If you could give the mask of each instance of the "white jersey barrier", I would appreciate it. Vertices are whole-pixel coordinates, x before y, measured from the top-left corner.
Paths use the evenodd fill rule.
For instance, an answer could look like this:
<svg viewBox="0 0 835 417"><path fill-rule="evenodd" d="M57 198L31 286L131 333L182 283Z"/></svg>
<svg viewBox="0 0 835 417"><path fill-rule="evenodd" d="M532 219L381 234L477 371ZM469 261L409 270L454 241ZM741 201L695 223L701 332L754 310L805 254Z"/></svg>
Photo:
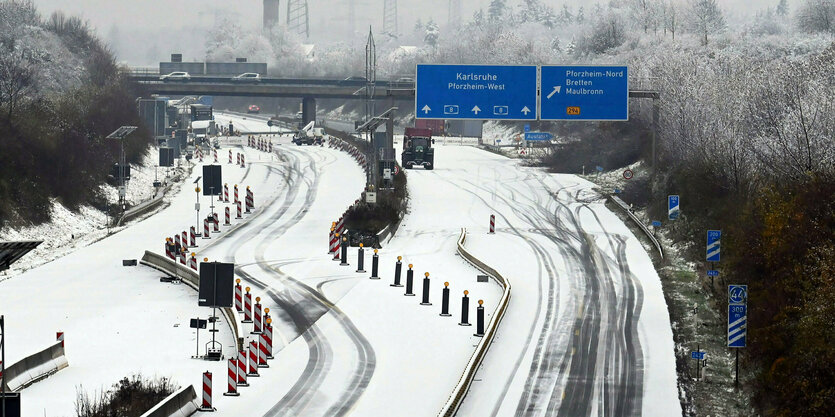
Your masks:
<svg viewBox="0 0 835 417"><path fill-rule="evenodd" d="M143 414L141 417L186 417L190 416L198 410L198 406L195 401L197 397L193 385L189 385L170 395L155 406Z"/></svg>
<svg viewBox="0 0 835 417"><path fill-rule="evenodd" d="M51 346L41 351L26 357L15 363L9 366L5 367L5 392L14 392L19 391L34 383L39 381L67 367L68 363L64 351L63 341L59 341Z"/></svg>
<svg viewBox="0 0 835 417"><path fill-rule="evenodd" d="M462 257L475 267L492 278L503 287L503 293L495 313L486 327L484 334L467 364L454 389L438 415L448 417L455 415L469 389L478 368L482 362L495 335L496 330L506 311L511 293L511 287L510 282L489 266L469 253L463 245L466 238L466 229L462 228L460 237L457 244L457 251Z"/></svg>

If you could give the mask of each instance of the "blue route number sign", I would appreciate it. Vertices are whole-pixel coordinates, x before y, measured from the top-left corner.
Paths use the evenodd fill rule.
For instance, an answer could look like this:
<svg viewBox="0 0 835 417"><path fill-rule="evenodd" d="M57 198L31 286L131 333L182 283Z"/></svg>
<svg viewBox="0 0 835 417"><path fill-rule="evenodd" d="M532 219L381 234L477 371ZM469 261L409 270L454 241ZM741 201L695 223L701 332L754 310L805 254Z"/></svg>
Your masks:
<svg viewBox="0 0 835 417"><path fill-rule="evenodd" d="M721 240L721 230L707 230L707 237L706 260L708 262L720 262Z"/></svg>
<svg viewBox="0 0 835 417"><path fill-rule="evenodd" d="M727 340L729 348L742 348L746 347L747 330L747 300L748 294L747 289L747 285L729 285L728 293L729 297L728 312L728 329Z"/></svg>
<svg viewBox="0 0 835 417"><path fill-rule="evenodd" d="M669 220L674 220L678 219L680 212L680 202L679 195L668 195L668 216Z"/></svg>

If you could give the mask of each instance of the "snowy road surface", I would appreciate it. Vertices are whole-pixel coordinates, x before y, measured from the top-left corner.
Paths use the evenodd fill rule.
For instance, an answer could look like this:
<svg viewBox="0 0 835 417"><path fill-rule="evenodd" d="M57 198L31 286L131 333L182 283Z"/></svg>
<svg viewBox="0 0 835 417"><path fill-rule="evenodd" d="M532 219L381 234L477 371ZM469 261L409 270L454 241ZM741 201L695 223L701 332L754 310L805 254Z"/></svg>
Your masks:
<svg viewBox="0 0 835 417"><path fill-rule="evenodd" d="M468 249L510 279L514 288L508 311L459 415L641 415L679 415L670 325L658 277L640 244L582 179L521 167L514 161L467 146L437 146L435 171L409 170L410 208L394 238L380 252L380 281L356 271L356 247L349 250L351 266L341 266L326 254L328 227L358 196L366 179L362 171L346 154L326 147L294 146L287 136L277 139L274 154L239 147L240 140L222 141L221 162L229 149L246 153L247 168L224 165L224 182L253 186L256 212L225 227L219 238L199 242L198 257L235 263L236 274L271 311L275 358L235 397L224 397L226 363L194 360L195 336L186 319L206 315L209 309L196 307L196 292L186 287L158 283L159 273L144 267L122 268L121 258L138 258L146 248L160 252L162 239L194 223L192 182L201 173L199 167L171 197L165 210L108 238L0 284L0 309L7 317L9 363L50 343L56 330L66 331L69 368L25 390L25 416L71 415L77 386L93 393L134 372L173 378L177 384L200 386L202 370L214 372L214 405L219 416L436 415L456 384L478 341L473 328L458 325L462 291L469 290L472 300L484 299L489 322L502 291L495 283L476 283L477 271L455 254L460 227L468 227ZM404 289L390 286L397 255L414 266L416 297L403 296ZM453 317L439 317L442 282L450 282ZM419 305L424 272L430 272L432 306ZM218 114L256 132L265 122ZM234 344L225 325L219 335L227 355ZM486 234L489 214L497 214L497 234ZM371 269L370 251L366 251L366 271Z"/></svg>

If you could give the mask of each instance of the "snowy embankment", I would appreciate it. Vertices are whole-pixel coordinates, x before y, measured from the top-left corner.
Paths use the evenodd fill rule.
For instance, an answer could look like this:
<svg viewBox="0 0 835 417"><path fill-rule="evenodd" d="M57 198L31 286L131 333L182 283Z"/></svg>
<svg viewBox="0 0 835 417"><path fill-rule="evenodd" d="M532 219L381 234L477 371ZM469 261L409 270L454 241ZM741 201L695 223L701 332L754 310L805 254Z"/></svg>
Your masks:
<svg viewBox="0 0 835 417"><path fill-rule="evenodd" d="M83 206L77 211L70 211L58 201L52 200L51 221L43 224L15 229L9 228L0 229L0 241L44 240L37 248L13 264L9 270L0 273L0 282L25 271L56 259L99 240L115 230L107 227L109 220L107 214L90 206ZM154 195L153 180L159 176L155 173L158 155L156 147L151 147L140 165L131 165L131 179L126 186L126 200L133 206L149 199ZM102 190L109 202L118 202L118 189L109 185L103 185ZM160 178L164 178L166 174L162 173Z"/></svg>

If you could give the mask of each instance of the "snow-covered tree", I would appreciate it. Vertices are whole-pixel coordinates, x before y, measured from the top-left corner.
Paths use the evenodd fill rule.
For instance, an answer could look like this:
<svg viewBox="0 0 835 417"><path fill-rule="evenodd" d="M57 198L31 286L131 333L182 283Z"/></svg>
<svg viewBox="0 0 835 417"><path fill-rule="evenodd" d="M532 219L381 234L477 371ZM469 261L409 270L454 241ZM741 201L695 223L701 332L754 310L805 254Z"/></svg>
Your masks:
<svg viewBox="0 0 835 417"><path fill-rule="evenodd" d="M583 23L585 19L584 10L583 6L580 6L577 11L577 13L575 19L576 22L581 24Z"/></svg>
<svg viewBox="0 0 835 417"><path fill-rule="evenodd" d="M628 4L632 18L645 34L651 29L656 30L658 26L660 5L658 0L631 0Z"/></svg>
<svg viewBox="0 0 835 417"><path fill-rule="evenodd" d="M777 6L776 7L776 11L777 15L782 16L787 16L789 12L788 4L787 0L779 0L779 2Z"/></svg>
<svg viewBox="0 0 835 417"><path fill-rule="evenodd" d="M835 0L805 0L805 2L801 5L797 11L796 16L798 27L803 31L812 33L817 32L822 32L835 33Z"/></svg>
<svg viewBox="0 0 835 417"><path fill-rule="evenodd" d="M689 19L689 23L692 30L700 37L702 45L707 45L709 35L715 34L726 28L725 20L721 10L715 0L690 0Z"/></svg>
<svg viewBox="0 0 835 417"><path fill-rule="evenodd" d="M506 0L491 0L488 9L488 20L491 22L498 22L502 20L505 16L507 10Z"/></svg>
<svg viewBox="0 0 835 417"><path fill-rule="evenodd" d="M477 26L482 26L485 22L484 12L483 9L478 9L473 15L473 21L472 23Z"/></svg>
<svg viewBox="0 0 835 417"><path fill-rule="evenodd" d="M434 49L438 46L438 44L440 33L439 27L431 18L426 25L424 39L424 43Z"/></svg>

